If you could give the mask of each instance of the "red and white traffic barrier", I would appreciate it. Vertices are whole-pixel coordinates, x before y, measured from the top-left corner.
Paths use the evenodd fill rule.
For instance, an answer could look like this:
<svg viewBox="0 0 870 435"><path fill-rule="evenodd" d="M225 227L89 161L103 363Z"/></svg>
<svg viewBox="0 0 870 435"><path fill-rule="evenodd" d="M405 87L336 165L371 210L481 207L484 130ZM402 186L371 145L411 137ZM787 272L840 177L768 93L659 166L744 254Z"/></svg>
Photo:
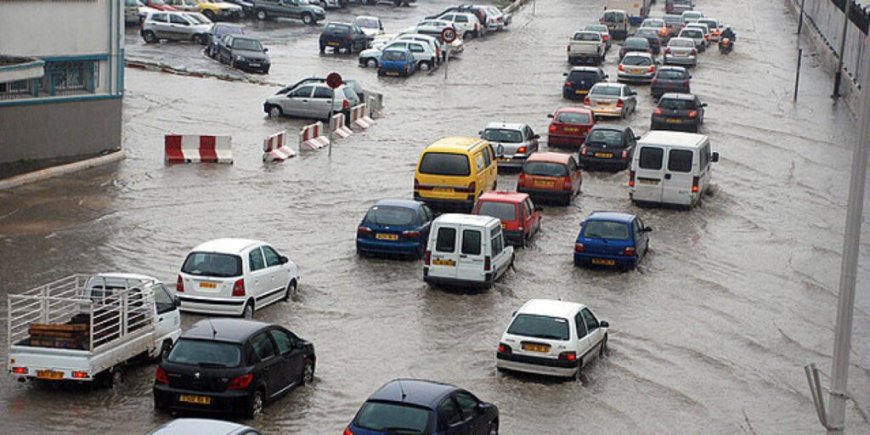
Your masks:
<svg viewBox="0 0 870 435"><path fill-rule="evenodd" d="M233 163L231 143L231 136L192 135L165 135L164 141L165 151L165 163Z"/></svg>
<svg viewBox="0 0 870 435"><path fill-rule="evenodd" d="M346 138L352 135L353 131L348 127L346 126L345 117L344 113L340 113L332 116L330 123L330 131L335 135L340 138Z"/></svg>
<svg viewBox="0 0 870 435"><path fill-rule="evenodd" d="M328 137L324 136L323 123L319 121L315 123L304 127L299 134L299 142L300 150L303 145L313 150L322 148L329 145L329 141Z"/></svg>
<svg viewBox="0 0 870 435"><path fill-rule="evenodd" d="M367 107L365 103L352 107L350 110L351 120L351 124L360 128L365 129L369 128L374 124L374 120L368 115L366 108Z"/></svg>
<svg viewBox="0 0 870 435"><path fill-rule="evenodd" d="M293 157L297 154L288 146L288 136L286 131L282 131L268 137L264 141L263 149L264 151L263 160L266 162L282 161Z"/></svg>

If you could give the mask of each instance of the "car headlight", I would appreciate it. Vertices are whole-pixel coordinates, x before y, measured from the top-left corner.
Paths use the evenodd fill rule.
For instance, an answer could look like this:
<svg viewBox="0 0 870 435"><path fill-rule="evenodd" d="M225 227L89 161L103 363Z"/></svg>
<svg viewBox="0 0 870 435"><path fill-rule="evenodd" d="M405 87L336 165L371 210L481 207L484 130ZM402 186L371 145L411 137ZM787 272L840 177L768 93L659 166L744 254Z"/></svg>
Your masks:
<svg viewBox="0 0 870 435"><path fill-rule="evenodd" d="M245 57L237 55L236 57L235 55L235 60L241 62L246 60Z"/></svg>

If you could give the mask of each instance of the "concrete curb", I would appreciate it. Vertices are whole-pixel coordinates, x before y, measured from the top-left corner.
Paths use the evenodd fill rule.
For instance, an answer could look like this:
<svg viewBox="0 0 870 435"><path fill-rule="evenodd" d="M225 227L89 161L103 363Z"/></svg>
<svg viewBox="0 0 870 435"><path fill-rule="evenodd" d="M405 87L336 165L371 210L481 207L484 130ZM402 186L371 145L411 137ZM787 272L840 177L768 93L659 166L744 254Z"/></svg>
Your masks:
<svg viewBox="0 0 870 435"><path fill-rule="evenodd" d="M0 181L0 191L17 187L22 185L46 180L51 178L76 172L91 168L116 162L122 160L125 156L125 151L122 149L109 154L67 164L43 169L16 176L6 179Z"/></svg>
<svg viewBox="0 0 870 435"><path fill-rule="evenodd" d="M143 60L129 59L125 59L125 67L155 72L159 72L182 76L201 78L212 78L226 81L250 83L251 84L269 86L283 86L279 83L273 82L266 80L256 80L246 76L242 77L226 74L198 71L192 71L176 68L162 63Z"/></svg>

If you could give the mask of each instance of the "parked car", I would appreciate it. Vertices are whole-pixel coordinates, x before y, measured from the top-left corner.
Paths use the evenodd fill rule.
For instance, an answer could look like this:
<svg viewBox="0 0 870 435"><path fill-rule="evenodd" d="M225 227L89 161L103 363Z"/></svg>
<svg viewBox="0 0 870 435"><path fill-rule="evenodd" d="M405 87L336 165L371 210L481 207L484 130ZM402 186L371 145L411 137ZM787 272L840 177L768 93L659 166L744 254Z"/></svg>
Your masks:
<svg viewBox="0 0 870 435"><path fill-rule="evenodd" d="M250 17L254 15L253 0L224 0L226 2L240 6L242 9L242 17Z"/></svg>
<svg viewBox="0 0 870 435"><path fill-rule="evenodd" d="M649 42L646 38L638 37L627 37L624 41L620 48L619 55L620 62L626 54L633 52L649 53L652 54L652 49Z"/></svg>
<svg viewBox="0 0 870 435"><path fill-rule="evenodd" d="M655 75L658 67L659 63L651 54L635 52L630 52L623 58L618 66L618 81L624 82L649 83Z"/></svg>
<svg viewBox="0 0 870 435"><path fill-rule="evenodd" d="M343 84L347 86L352 92L346 92L345 95L349 100L350 107L356 106L365 100L364 90L357 80L351 79L344 79ZM285 95L304 84L326 83L326 77L307 77L291 85L284 87L277 92L276 95Z"/></svg>
<svg viewBox="0 0 870 435"><path fill-rule="evenodd" d="M438 217L433 221L424 259L423 272L424 281L430 284L464 288L489 288L502 276L512 264L514 259L513 247L505 245L500 219L488 216L446 213Z"/></svg>
<svg viewBox="0 0 870 435"><path fill-rule="evenodd" d="M589 215L583 222L575 242L574 255L574 265L580 267L592 267L599 266L616 268L620 270L629 270L635 268L648 251L649 245L648 233L653 230L645 225L638 216L626 213L596 211Z"/></svg>
<svg viewBox="0 0 870 435"><path fill-rule="evenodd" d="M496 366L499 371L505 370L551 376L578 379L582 368L597 357L606 355L609 323L605 321L599 321L589 308L582 304L558 300L534 299L527 302L513 314L511 321L500 339L496 356Z"/></svg>
<svg viewBox="0 0 870 435"><path fill-rule="evenodd" d="M615 167L623 169L629 167L638 138L630 127L607 124L597 124L592 128L579 152L579 163L582 168L587 169L601 167Z"/></svg>
<svg viewBox="0 0 870 435"><path fill-rule="evenodd" d="M243 14L241 6L223 1L203 0L165 0L167 4L173 6L176 10L188 12L197 12L201 13L211 21L237 19L241 18Z"/></svg>
<svg viewBox="0 0 870 435"><path fill-rule="evenodd" d="M434 215L430 209L423 203L418 201L388 199L379 201L369 209L357 228L356 251L358 255L379 254L411 256L416 259L422 257L428 240L429 232Z"/></svg>
<svg viewBox="0 0 870 435"><path fill-rule="evenodd" d="M658 104L651 117L651 130L666 129L670 130L687 129L693 132L698 132L703 123L705 111L706 103L702 103L698 97L692 94L684 93L664 93L659 100Z"/></svg>
<svg viewBox="0 0 870 435"><path fill-rule="evenodd" d="M635 32L634 37L640 37L644 38L648 41L653 55L658 55L660 52L662 43L660 38L659 29L651 28L640 28Z"/></svg>
<svg viewBox="0 0 870 435"><path fill-rule="evenodd" d="M621 83L613 83L601 82L592 87L584 101L584 105L591 110L596 118L601 117L614 117L625 118L636 110L637 102L637 93L626 85Z"/></svg>
<svg viewBox="0 0 870 435"><path fill-rule="evenodd" d="M486 23L489 13L487 10L487 6L481 5L476 5L462 4L449 7L434 15L427 16L426 19L435 19L450 13L470 13L476 16L476 17L480 23Z"/></svg>
<svg viewBox="0 0 870 435"><path fill-rule="evenodd" d="M163 0L142 0L143 4L148 7L154 10L163 12L167 12L178 11L174 6L169 5Z"/></svg>
<svg viewBox="0 0 870 435"><path fill-rule="evenodd" d="M579 149L589 131L595 123L595 118L591 110L585 107L568 106L557 109L554 113L547 115L551 120L548 130L547 146L551 147L567 147Z"/></svg>
<svg viewBox="0 0 870 435"><path fill-rule="evenodd" d="M225 35L244 35L244 27L238 24L222 23L215 23L212 28L211 33L206 51L207 55L212 58L217 58L218 50L218 45Z"/></svg>
<svg viewBox="0 0 870 435"><path fill-rule="evenodd" d="M569 64L581 63L590 61L595 64L599 64L604 60L606 49L606 45L600 33L593 31L579 31L574 33L567 46L567 54Z"/></svg>
<svg viewBox="0 0 870 435"><path fill-rule="evenodd" d="M349 53L360 52L368 48L372 39L360 28L354 24L350 23L334 22L328 22L322 31L319 38L319 49L321 53L325 52L327 47L331 47L336 53L343 49Z"/></svg>
<svg viewBox="0 0 870 435"><path fill-rule="evenodd" d="M124 18L126 24L133 24L138 25L144 17L140 13L140 9L145 5L139 0L125 0L124 7Z"/></svg>
<svg viewBox="0 0 870 435"><path fill-rule="evenodd" d="M553 152L538 152L528 158L519 176L517 184L517 192L528 193L536 203L553 201L566 205L570 205L572 199L580 193L582 182L582 173L573 155Z"/></svg>
<svg viewBox="0 0 870 435"><path fill-rule="evenodd" d="M652 96L657 99L666 93L690 93L690 81L692 77L684 67L674 66L664 66L658 68L655 76L651 82L650 91Z"/></svg>
<svg viewBox="0 0 870 435"><path fill-rule="evenodd" d="M359 66L379 67L379 60L382 56L383 52L390 49L397 50L409 50L417 64L417 69L425 71L435 67L437 60L437 55L429 43L420 41L406 40L398 40L387 43L381 47L363 50L359 55Z"/></svg>
<svg viewBox="0 0 870 435"><path fill-rule="evenodd" d="M408 77L416 71L416 62L414 56L408 49L402 48L393 48L384 50L378 62L378 76L401 76Z"/></svg>
<svg viewBox="0 0 870 435"><path fill-rule="evenodd" d="M304 24L313 25L326 18L326 13L324 9L319 6L312 5L306 0L253 0L255 14L258 20L265 20L269 18L299 18Z"/></svg>
<svg viewBox="0 0 870 435"><path fill-rule="evenodd" d="M262 435L259 431L251 427L227 421L221 420L197 418L177 418L160 426L147 434L149 435L185 435L195 433L206 435Z"/></svg>
<svg viewBox="0 0 870 435"><path fill-rule="evenodd" d="M362 406L344 432L345 435L357 434L362 435L421 434L441 435L458 434L497 434L499 429L499 412L496 405L482 401L468 391L451 385L416 379L397 379L389 382L372 394Z"/></svg>
<svg viewBox="0 0 870 435"><path fill-rule="evenodd" d="M621 40L626 38L630 27L628 16L628 14L623 10L610 9L605 11L599 21L599 23L607 26L610 34L614 39Z"/></svg>
<svg viewBox="0 0 870 435"><path fill-rule="evenodd" d="M370 42L374 37L385 34L383 22L378 17L370 16L357 16L352 23L358 27L369 37Z"/></svg>
<svg viewBox="0 0 870 435"><path fill-rule="evenodd" d="M611 38L607 26L602 24L591 24L586 26L581 30L586 31L590 31L600 33L601 37L605 44L605 52L611 48L612 44Z"/></svg>
<svg viewBox="0 0 870 435"><path fill-rule="evenodd" d="M493 191L482 194L471 213L475 215L491 216L500 219L505 241L510 245L522 247L527 246L533 236L539 231L542 219L542 209L534 205L529 195L524 193L501 191Z"/></svg>
<svg viewBox="0 0 870 435"><path fill-rule="evenodd" d="M358 96L351 87L346 84L334 90L321 81L317 83L308 83L298 86L287 92L268 97L264 103L264 112L274 118L282 116L287 116L311 119L329 120L331 115L343 112L348 119L350 108L354 106L353 102L359 102Z"/></svg>
<svg viewBox="0 0 870 435"><path fill-rule="evenodd" d="M697 55L698 51L697 46L694 40L689 38L683 38L677 37L670 40L668 45L664 52L663 59L665 65L683 65L689 67L693 67L697 65Z"/></svg>
<svg viewBox="0 0 870 435"><path fill-rule="evenodd" d="M501 31L505 29L510 23L512 19L511 15L503 12L502 10L495 6L490 5L483 7L487 15L487 22L486 22L488 30Z"/></svg>
<svg viewBox="0 0 870 435"><path fill-rule="evenodd" d="M491 122L486 125L485 129L479 132L481 138L488 141L496 150L498 167L520 168L530 154L539 151L539 137L528 124L519 123Z"/></svg>
<svg viewBox="0 0 870 435"><path fill-rule="evenodd" d="M398 41L411 41L422 42L428 44L435 54L435 63L438 64L442 62L446 55L444 48L445 44L441 41L440 37L423 34L413 33L405 33L398 35L389 42ZM451 44L451 58L455 55L457 50L461 52L464 49L462 39L457 39Z"/></svg>
<svg viewBox="0 0 870 435"><path fill-rule="evenodd" d="M157 12L148 15L139 32L146 43L155 43L161 40L191 41L203 45L207 44L210 36L212 25L211 23L205 24L188 17L185 13L179 12Z"/></svg>
<svg viewBox="0 0 870 435"><path fill-rule="evenodd" d="M572 67L570 71L563 74L566 78L563 88L563 98L574 100L583 100L593 86L600 82L606 82L609 76L599 67L579 66L581 67Z"/></svg>
<svg viewBox="0 0 870 435"><path fill-rule="evenodd" d="M269 244L256 240L227 238L214 240L198 245L187 255L177 279L176 292L181 302L180 311L208 314L235 315L251 319L256 311L276 302L290 300L296 293L300 278L296 264L280 254Z"/></svg>
<svg viewBox="0 0 870 435"><path fill-rule="evenodd" d="M639 140L629 173L629 192L632 202L636 204L667 204L685 207L692 207L698 204L703 196L710 188L712 179L712 163L718 162L719 154L712 151L712 144L707 136L698 134L666 131L650 131Z"/></svg>
<svg viewBox="0 0 870 435"><path fill-rule="evenodd" d="M234 68L247 71L257 71L264 74L268 74L271 64L270 58L267 54L268 49L263 47L259 40L252 37L232 34L226 34L218 44L217 49L217 61L227 64Z"/></svg>
<svg viewBox="0 0 870 435"><path fill-rule="evenodd" d="M451 28L455 30L454 25L452 22L440 19L427 19L419 22L415 25L405 30L403 33L409 33L413 32L437 37L440 38L441 32L446 28Z"/></svg>
<svg viewBox="0 0 870 435"><path fill-rule="evenodd" d="M414 199L425 202L429 207L438 211L460 211L466 213L472 210L474 204L482 193L495 189L497 185L497 171L496 155L491 144L485 140L473 137L449 137L438 140L426 147L420 155L414 179Z"/></svg>
<svg viewBox="0 0 870 435"><path fill-rule="evenodd" d="M457 33L459 35L464 39L474 38L483 36L486 32L486 28L474 13L462 12L450 12L437 17L435 19L451 22Z"/></svg>
<svg viewBox="0 0 870 435"><path fill-rule="evenodd" d="M265 405L296 387L313 382L316 362L314 345L281 326L250 320L215 318L199 321L182 334L169 354L157 367L153 389L154 407L159 411L185 411L214 413L219 415L240 414L250 419L262 413Z"/></svg>

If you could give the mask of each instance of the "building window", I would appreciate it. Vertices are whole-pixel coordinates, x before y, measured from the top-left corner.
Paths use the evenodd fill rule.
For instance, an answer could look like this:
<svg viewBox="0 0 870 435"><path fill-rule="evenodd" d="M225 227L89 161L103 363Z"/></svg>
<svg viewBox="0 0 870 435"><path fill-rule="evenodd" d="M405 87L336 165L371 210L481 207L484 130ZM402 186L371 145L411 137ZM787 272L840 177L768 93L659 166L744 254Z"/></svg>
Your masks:
<svg viewBox="0 0 870 435"><path fill-rule="evenodd" d="M99 85L99 61L58 61L56 62L46 62L45 68L46 74L42 79L41 88L41 95L50 96L55 96L85 94L94 93Z"/></svg>
<svg viewBox="0 0 870 435"><path fill-rule="evenodd" d="M0 99L12 99L32 97L31 92L33 88L33 80L22 80L13 82L0 83Z"/></svg>

